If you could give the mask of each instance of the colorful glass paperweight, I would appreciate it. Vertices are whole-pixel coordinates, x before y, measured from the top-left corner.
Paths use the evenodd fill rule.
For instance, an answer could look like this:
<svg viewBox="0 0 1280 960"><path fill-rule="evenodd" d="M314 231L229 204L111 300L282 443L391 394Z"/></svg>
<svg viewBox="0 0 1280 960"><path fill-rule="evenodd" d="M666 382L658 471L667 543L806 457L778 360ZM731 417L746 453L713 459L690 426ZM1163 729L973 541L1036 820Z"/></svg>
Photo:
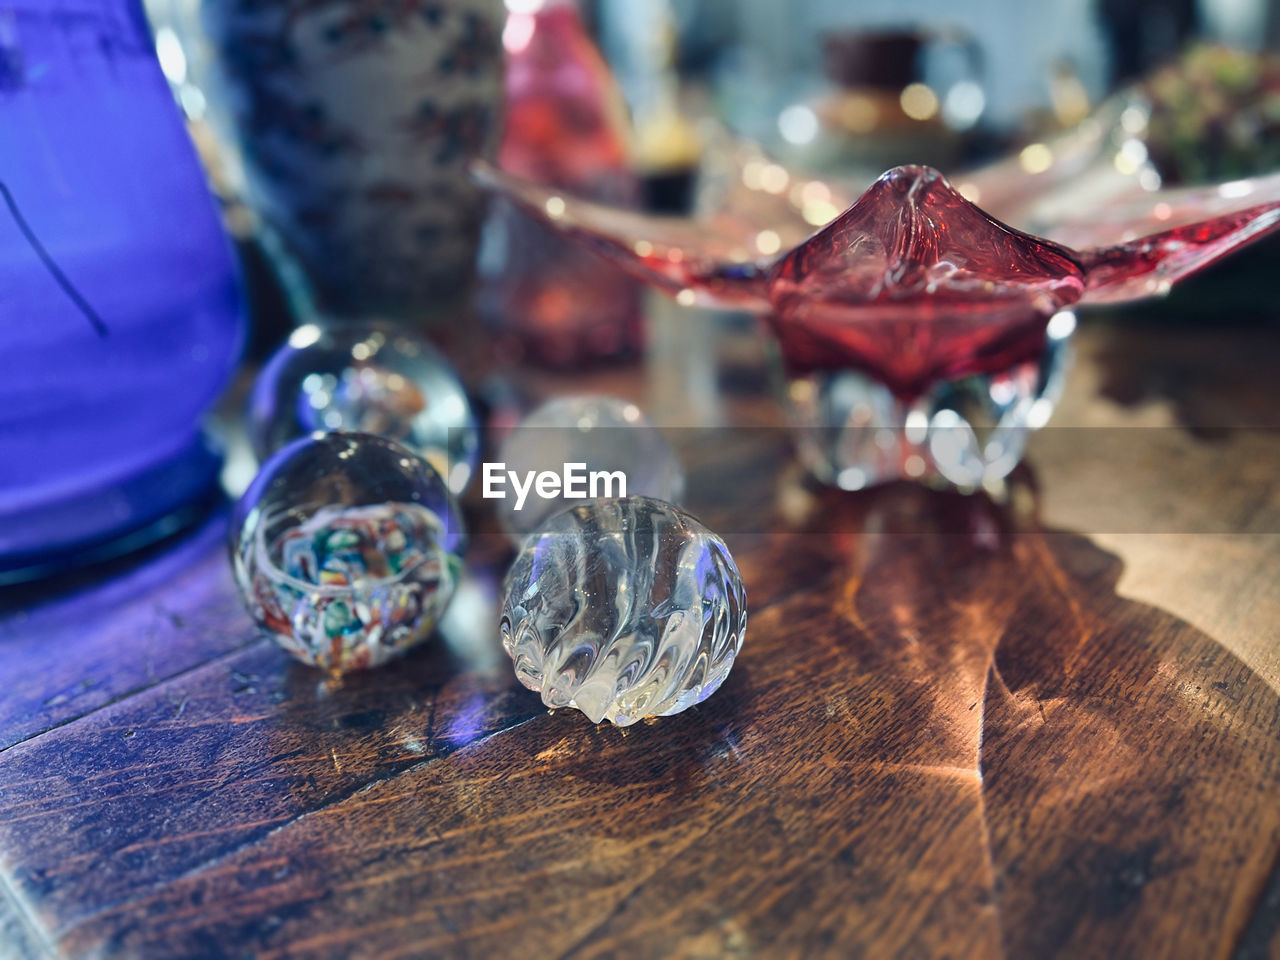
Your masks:
<svg viewBox="0 0 1280 960"><path fill-rule="evenodd" d="M363 323L321 328L312 324L297 328L264 367L256 380L250 403L248 428L252 444L260 461L290 441L309 434L334 430L375 434L401 442L426 458L445 479L454 494L461 494L473 474L479 450L479 434L467 393L448 360L418 333L387 324Z"/></svg>
<svg viewBox="0 0 1280 960"><path fill-rule="evenodd" d="M661 501L638 497L590 502L558 513L525 541L505 580L501 636L521 684L540 693L548 708L575 707L597 723L606 720L624 727L647 717L674 715L706 699L724 682L743 643L747 616L745 591L739 571L723 541L692 517Z"/></svg>
<svg viewBox="0 0 1280 960"><path fill-rule="evenodd" d="M239 502L232 518L230 549L237 586L247 609L262 629L299 660L335 673L378 666L429 637L452 597L461 572L466 537L458 507L442 479L427 462L393 440L361 433L329 433L295 441L271 457Z"/></svg>
<svg viewBox="0 0 1280 960"><path fill-rule="evenodd" d="M505 469L521 479L547 472L561 473L569 463L578 467L585 497L645 496L669 502L678 502L684 491L684 470L665 438L634 403L610 396L583 395L554 398L531 412L504 441L500 457ZM527 483L524 497L508 489L504 498L498 501L498 521L517 540L537 530L548 517L569 505L561 489L553 496L542 496L534 483Z"/></svg>
<svg viewBox="0 0 1280 960"><path fill-rule="evenodd" d="M216 486L219 459L201 438L201 419L230 377L240 349L243 317L231 249L159 64L138 0L78 0L73 4L10 0L0 8L0 326L4 339L0 379L0 581L31 575L114 553L173 531Z"/></svg>
<svg viewBox="0 0 1280 960"><path fill-rule="evenodd" d="M477 172L482 181L684 303L752 310L764 316L777 342L787 384L783 397L802 427L809 459L823 478L850 486L933 473L965 487L1000 479L1017 464L1021 441L1006 439L1045 421L1052 407L1052 386L1062 346L1049 332L1073 327L1072 305L1121 302L1166 293L1173 283L1280 226L1280 174L1210 187L1147 190L1138 179L1093 210L1061 205L1061 218L1045 238L1010 227L974 203L932 168L905 165L886 172L838 217L801 244L778 255L781 235L773 229L742 235L742 221L724 215L685 220L655 218L602 206L485 167ZM976 396L999 432L994 442L975 440L983 428L946 397ZM942 464L977 443L982 456L980 470L970 455L962 467ZM888 437L888 452L873 441Z"/></svg>

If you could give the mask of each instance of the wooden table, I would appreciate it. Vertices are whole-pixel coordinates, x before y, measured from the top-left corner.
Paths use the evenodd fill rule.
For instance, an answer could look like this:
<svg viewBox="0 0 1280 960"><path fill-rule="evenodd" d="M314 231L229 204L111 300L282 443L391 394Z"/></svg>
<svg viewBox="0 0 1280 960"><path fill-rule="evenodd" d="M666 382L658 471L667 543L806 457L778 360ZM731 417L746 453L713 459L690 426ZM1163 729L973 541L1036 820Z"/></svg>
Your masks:
<svg viewBox="0 0 1280 960"><path fill-rule="evenodd" d="M715 391L712 419L753 428L721 431L719 443L680 443L692 473L687 506L727 536L747 583L751 616L745 649L724 689L691 712L623 730L593 725L573 710L549 714L516 683L497 642L494 608L507 548L484 519L443 637L392 668L332 685L258 638L233 593L220 518L138 561L6 596L0 640L0 955L90 957L1240 957L1280 956L1280 430L1276 326L1178 328L1093 322L1082 329L1068 395L1003 497L947 495L904 484L854 495L820 490L803 481L749 356ZM626 368L578 382L679 411L682 385ZM537 389L564 389L570 381L544 377Z"/></svg>

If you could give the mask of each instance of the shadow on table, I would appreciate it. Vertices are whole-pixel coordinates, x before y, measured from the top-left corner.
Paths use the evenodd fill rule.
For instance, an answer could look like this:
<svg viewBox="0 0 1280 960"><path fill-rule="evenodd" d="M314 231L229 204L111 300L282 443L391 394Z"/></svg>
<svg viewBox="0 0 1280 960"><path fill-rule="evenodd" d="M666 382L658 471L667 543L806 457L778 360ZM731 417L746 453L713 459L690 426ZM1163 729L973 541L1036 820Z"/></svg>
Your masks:
<svg viewBox="0 0 1280 960"><path fill-rule="evenodd" d="M663 863L651 881L631 890L591 936L603 948L679 952L715 928L703 890L714 888L715 915L745 918L745 925L711 937L719 950L744 942L821 951L857 944L884 953L899 951L1061 956L1139 953L1198 956L1273 937L1276 924L1252 907L1266 884L1280 836L1280 816L1270 799L1280 774L1279 701L1269 686L1216 640L1157 608L1116 595L1122 563L1081 535L1040 528L1034 477L1025 467L1015 476L1007 502L903 484L855 494L819 490L811 517L785 533L740 538L748 592L770 597L763 609L753 608L743 653L722 693L686 714L619 731L583 726L581 716L557 716L528 733L559 779L540 779L539 802L553 808L587 791L613 818L584 810L573 828L581 843L631 844L636 863Z"/></svg>

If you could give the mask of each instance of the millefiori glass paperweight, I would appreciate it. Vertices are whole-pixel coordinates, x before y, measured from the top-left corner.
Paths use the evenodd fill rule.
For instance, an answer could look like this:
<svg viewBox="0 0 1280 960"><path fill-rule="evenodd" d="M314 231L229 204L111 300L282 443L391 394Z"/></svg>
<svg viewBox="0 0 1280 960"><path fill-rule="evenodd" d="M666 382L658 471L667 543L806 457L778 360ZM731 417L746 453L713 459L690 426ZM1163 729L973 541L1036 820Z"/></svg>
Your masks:
<svg viewBox="0 0 1280 960"><path fill-rule="evenodd" d="M479 450L479 435L470 402L462 384L448 360L421 335L392 325L373 322L342 324L324 328L313 325L300 326L266 364L255 382L249 409L249 435L260 461L288 442L315 432L346 431L376 434L401 442L427 459L446 480L453 493L461 494L473 474Z"/></svg>
<svg viewBox="0 0 1280 960"><path fill-rule="evenodd" d="M647 717L676 714L708 698L725 680L741 647L746 629L746 598L741 576L724 542L695 519L668 504L646 497L594 501L559 512L527 539L507 575L501 625L502 641L521 683L540 694L548 708L575 707L596 723L606 720L624 727Z"/></svg>
<svg viewBox="0 0 1280 960"><path fill-rule="evenodd" d="M644 415L636 404L612 396L578 395L552 399L530 413L504 441L500 461L518 477L562 471L567 464L580 464L585 495L606 498L625 495L644 496L677 503L684 492L684 469L663 435ZM546 518L567 506L563 489L551 497L542 497L534 484L522 500L508 489L507 496L498 501L498 520L515 540L537 530ZM612 475L596 481L593 492L592 473Z"/></svg>
<svg viewBox="0 0 1280 960"><path fill-rule="evenodd" d="M238 504L233 515L230 546L236 582L245 605L262 629L301 661L336 673L380 665L430 636L450 600L461 572L466 539L458 508L442 479L427 462L396 442L368 434L332 433L299 440L281 450L269 460Z"/></svg>

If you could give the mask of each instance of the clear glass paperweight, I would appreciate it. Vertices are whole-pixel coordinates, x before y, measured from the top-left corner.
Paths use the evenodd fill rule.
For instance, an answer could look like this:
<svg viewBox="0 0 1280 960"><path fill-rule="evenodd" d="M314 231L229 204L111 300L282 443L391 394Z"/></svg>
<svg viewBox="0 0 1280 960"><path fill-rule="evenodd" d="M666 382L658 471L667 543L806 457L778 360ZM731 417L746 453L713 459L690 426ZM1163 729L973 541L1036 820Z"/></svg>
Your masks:
<svg viewBox="0 0 1280 960"><path fill-rule="evenodd" d="M580 395L552 399L531 412L506 439L501 449L501 463L519 478L548 471L561 473L567 464L581 464L585 495L606 498L627 495L648 497L676 503L683 494L685 478L681 464L664 437L635 404L612 396ZM535 485L530 485L524 498L509 489L498 503L498 520L515 540L537 530L547 517L568 505L562 491L551 497L542 496ZM617 476L592 482L591 473L616 473L625 478L626 490L620 489Z"/></svg>
<svg viewBox="0 0 1280 960"><path fill-rule="evenodd" d="M687 514L659 500L633 497L590 502L558 513L527 539L507 576L501 626L502 641L522 685L539 692L548 708L575 707L597 723L605 719L623 727L648 717L676 714L706 699L725 681L744 640L747 616L745 591L739 571L723 540Z"/></svg>
<svg viewBox="0 0 1280 960"><path fill-rule="evenodd" d="M443 480L426 461L392 440L360 433L332 433L295 441L269 460L237 505L232 519L230 545L236 582L247 609L265 632L301 661L336 673L380 665L430 636L453 595L461 570L466 538L459 511Z"/></svg>
<svg viewBox="0 0 1280 960"><path fill-rule="evenodd" d="M249 413L249 436L260 461L291 440L319 431L351 431L381 435L404 444L426 458L447 481L454 494L462 493L473 474L479 449L478 429L466 391L449 361L420 334L382 322L299 327L265 365L254 386Z"/></svg>

